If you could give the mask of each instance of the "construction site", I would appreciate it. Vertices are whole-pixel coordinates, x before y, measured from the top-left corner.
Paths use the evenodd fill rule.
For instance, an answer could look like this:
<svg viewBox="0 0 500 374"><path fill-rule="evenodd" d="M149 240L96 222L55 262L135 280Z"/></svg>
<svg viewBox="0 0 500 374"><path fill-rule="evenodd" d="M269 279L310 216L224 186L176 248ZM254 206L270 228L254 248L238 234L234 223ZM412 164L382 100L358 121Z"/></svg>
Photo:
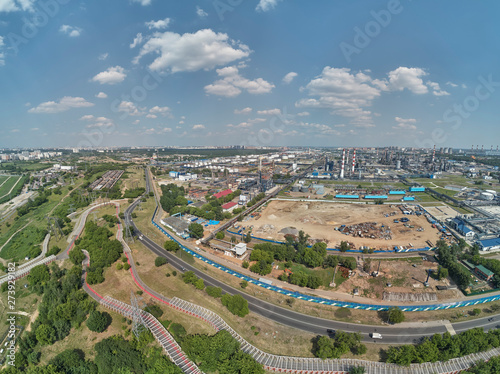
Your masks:
<svg viewBox="0 0 500 374"><path fill-rule="evenodd" d="M395 250L414 249L433 247L442 235L426 218L416 207L388 205L336 203L320 202L305 202L274 200L265 207L245 220L240 224L246 231L251 230L254 237L270 240L285 241L285 235L297 233L302 230L309 235L312 241L321 241L326 242L329 248L339 248L342 241L348 242L351 249Z"/></svg>
<svg viewBox="0 0 500 374"><path fill-rule="evenodd" d="M432 257L426 256L395 260L378 260L357 256L357 269L351 272L347 270L340 278L339 284L332 284L336 292L391 302L430 302L465 297L449 279L436 280L433 276L438 271L438 264ZM341 266L336 270L342 272L345 268Z"/></svg>

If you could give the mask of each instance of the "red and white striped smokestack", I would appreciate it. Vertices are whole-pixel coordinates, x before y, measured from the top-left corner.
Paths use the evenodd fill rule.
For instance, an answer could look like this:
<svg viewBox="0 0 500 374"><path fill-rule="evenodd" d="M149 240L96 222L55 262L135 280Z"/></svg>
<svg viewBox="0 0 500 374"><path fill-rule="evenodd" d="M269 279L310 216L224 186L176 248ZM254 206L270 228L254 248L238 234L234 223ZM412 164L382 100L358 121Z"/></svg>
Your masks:
<svg viewBox="0 0 500 374"><path fill-rule="evenodd" d="M436 146L434 144L434 147L432 159L432 163L436 162L435 161Z"/></svg>
<svg viewBox="0 0 500 374"><path fill-rule="evenodd" d="M356 155L356 149L354 149L353 154L352 164L352 168L351 172L354 173L355 169Z"/></svg>
<svg viewBox="0 0 500 374"><path fill-rule="evenodd" d="M345 149L343 149L342 160L341 167L340 178L343 179L344 177L345 160Z"/></svg>

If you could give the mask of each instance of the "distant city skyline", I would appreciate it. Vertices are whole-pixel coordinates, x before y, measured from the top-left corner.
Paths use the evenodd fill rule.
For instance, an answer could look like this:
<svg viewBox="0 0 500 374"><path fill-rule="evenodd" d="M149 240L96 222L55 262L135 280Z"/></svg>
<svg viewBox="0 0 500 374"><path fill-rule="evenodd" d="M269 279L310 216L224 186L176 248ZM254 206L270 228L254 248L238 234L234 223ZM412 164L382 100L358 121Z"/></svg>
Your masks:
<svg viewBox="0 0 500 374"><path fill-rule="evenodd" d="M500 26L496 20L500 4L492 0L478 2L454 1L365 0L348 2L321 0L306 2L295 0L251 0L245 1L209 0L170 2L155 0L64 1L0 0L0 148L35 147L176 146L202 145L373 147L386 146L456 148L496 149L498 142L498 101L500 97L500 73L498 69Z"/></svg>

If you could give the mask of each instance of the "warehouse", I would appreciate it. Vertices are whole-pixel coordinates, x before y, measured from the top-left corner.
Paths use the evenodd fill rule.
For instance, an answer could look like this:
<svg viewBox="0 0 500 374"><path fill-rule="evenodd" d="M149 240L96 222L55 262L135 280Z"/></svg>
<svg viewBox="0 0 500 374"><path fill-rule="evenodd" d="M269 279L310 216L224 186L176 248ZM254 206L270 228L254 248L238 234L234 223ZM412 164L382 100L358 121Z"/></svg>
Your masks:
<svg viewBox="0 0 500 374"><path fill-rule="evenodd" d="M453 218L450 222L450 226L454 228L456 230L462 235L470 239L474 238L475 234L475 232L467 226L463 220L459 218Z"/></svg>
<svg viewBox="0 0 500 374"><path fill-rule="evenodd" d="M488 251L493 250L500 249L500 237L498 238L488 239L484 240L480 240L477 242L481 248L482 251Z"/></svg>

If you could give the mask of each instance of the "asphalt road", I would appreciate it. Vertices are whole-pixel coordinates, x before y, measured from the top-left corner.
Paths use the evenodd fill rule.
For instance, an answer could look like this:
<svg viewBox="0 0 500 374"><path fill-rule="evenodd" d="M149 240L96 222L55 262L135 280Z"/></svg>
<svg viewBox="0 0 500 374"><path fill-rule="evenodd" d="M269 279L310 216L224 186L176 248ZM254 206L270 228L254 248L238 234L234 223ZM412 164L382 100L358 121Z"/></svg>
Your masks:
<svg viewBox="0 0 500 374"><path fill-rule="evenodd" d="M142 236L141 243L158 256L165 257L171 265L183 272L192 271L200 278L204 280L205 285L220 287L225 292L231 294L241 294L248 302L249 310L277 323L319 335L327 335L327 329L361 333L364 342L369 342L391 344L398 344L413 343L427 336L431 336L436 333L444 333L448 330L445 325L435 324L425 324L409 327L364 325L334 321L302 314L286 308L280 307L240 291L206 274L170 253L141 233L132 220L131 214L139 202L138 200L125 211L125 223L134 228L135 233L138 237ZM450 326L458 333L476 327L481 327L486 330L500 326L500 316L494 316L456 323ZM369 338L369 334L374 332L381 333L383 340ZM146 178L146 192L150 191L149 178Z"/></svg>

